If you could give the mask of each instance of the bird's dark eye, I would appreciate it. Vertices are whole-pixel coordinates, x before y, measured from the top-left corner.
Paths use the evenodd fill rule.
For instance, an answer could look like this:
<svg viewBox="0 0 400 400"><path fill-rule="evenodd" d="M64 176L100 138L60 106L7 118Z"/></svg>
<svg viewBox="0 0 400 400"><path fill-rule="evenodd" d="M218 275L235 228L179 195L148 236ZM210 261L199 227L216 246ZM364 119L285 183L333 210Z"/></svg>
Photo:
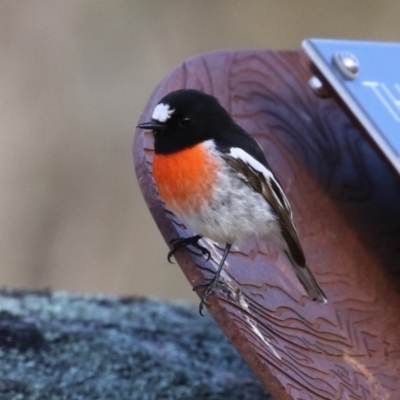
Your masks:
<svg viewBox="0 0 400 400"><path fill-rule="evenodd" d="M185 128L189 126L191 122L191 121L190 117L183 117L181 118L180 118L178 122L181 127Z"/></svg>

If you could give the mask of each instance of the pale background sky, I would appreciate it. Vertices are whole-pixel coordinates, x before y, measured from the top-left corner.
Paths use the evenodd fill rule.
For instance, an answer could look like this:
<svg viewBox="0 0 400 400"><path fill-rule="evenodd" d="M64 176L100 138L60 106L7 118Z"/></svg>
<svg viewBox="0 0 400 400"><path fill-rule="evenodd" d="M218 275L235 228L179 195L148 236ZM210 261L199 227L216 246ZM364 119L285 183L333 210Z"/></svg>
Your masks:
<svg viewBox="0 0 400 400"><path fill-rule="evenodd" d="M133 135L139 116L156 85L176 66L194 55L220 49L298 49L302 40L309 37L323 37L371 40L400 41L400 2L396 0L300 0L191 0L132 0L128 1L76 0L51 0L25 1L3 0L0 4L0 187L0 286L24 288L48 288L73 291L146 296L197 301L178 266L170 266L166 260L167 249L142 199L133 169L131 150Z"/></svg>

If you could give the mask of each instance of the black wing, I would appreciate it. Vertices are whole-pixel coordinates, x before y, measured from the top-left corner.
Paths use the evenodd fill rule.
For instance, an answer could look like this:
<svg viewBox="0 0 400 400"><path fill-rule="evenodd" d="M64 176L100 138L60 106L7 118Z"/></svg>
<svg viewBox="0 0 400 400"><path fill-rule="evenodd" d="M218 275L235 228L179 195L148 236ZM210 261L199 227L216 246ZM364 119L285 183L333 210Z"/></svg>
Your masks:
<svg viewBox="0 0 400 400"><path fill-rule="evenodd" d="M216 138L215 143L219 152L220 150L226 162L241 175L244 177L244 181L255 190L263 195L269 203L277 215L281 226L282 234L287 243L293 261L300 266L305 266L306 263L304 254L292 218L292 210L285 194L279 182L273 173L265 157L264 153L256 140L237 124L233 123L229 133L224 132L224 134ZM237 149L241 154L232 155L232 149ZM257 163L261 163L260 169L253 166ZM253 158L256 162L252 163Z"/></svg>
<svg viewBox="0 0 400 400"><path fill-rule="evenodd" d="M292 219L292 210L285 194L281 186L278 181L270 170L266 168L266 171L258 170L244 159L228 153L224 153L223 157L230 166L244 178L243 180L256 191L264 196L271 206L273 210L277 215L283 237L287 243L291 258L299 266L304 267L306 263L305 258L297 232Z"/></svg>
<svg viewBox="0 0 400 400"><path fill-rule="evenodd" d="M327 303L326 297L306 263L304 254L292 217L292 210L285 194L280 184L268 164L264 154L261 148L255 140L237 124L233 124L229 133L225 132L215 139L215 143L218 149L229 166L235 170L249 186L262 195L269 203L276 215L280 224L282 235L288 247L288 251L285 251L289 258L296 274L311 299L321 302Z"/></svg>

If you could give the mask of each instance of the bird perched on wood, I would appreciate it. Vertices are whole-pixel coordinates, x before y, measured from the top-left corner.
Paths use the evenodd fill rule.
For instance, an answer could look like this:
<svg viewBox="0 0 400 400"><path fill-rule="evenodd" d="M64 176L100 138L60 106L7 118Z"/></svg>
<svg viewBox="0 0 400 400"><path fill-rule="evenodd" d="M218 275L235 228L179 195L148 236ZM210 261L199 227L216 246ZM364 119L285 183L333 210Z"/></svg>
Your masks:
<svg viewBox="0 0 400 400"><path fill-rule="evenodd" d="M327 303L327 299L306 263L304 253L292 217L292 210L283 189L271 169L260 146L245 130L235 123L227 111L223 108L215 97L196 90L182 89L170 93L160 100L153 111L151 121L139 124L138 128L152 130L154 137L153 175L160 196L172 212L187 226L197 234L192 237L172 240L172 249L168 255L169 259L176 250L183 246L193 246L209 256L209 251L199 244L198 240L205 237L217 242L226 243L224 252L214 277L208 284L199 306L201 314L207 298L216 286L224 264L233 243L238 243L247 239L265 239L277 246L286 253L297 276L311 300Z"/></svg>

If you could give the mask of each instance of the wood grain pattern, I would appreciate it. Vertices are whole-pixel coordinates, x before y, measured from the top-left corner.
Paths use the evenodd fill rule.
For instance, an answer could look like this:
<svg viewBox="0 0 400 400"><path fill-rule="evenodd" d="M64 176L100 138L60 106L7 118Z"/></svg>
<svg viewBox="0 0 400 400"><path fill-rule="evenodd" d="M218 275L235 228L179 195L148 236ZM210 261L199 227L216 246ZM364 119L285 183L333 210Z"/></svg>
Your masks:
<svg viewBox="0 0 400 400"><path fill-rule="evenodd" d="M330 300L327 306L309 301L288 265L284 256L266 243L248 243L230 253L223 277L233 294L228 299L221 290L211 297L209 311L275 399L365 399L400 399L400 314L398 310L400 286L400 187L398 181L373 148L333 99L320 99L312 93L307 84L312 72L303 52L239 51L208 54L188 61L171 73L155 91L142 116L141 121L149 119L151 111L160 98L170 91L180 88L196 88L216 96L233 116L235 120L258 140L289 198L294 212L294 217L309 265ZM135 167L145 197L154 217L167 241L176 236L188 236L192 234L163 206L157 195L151 176L152 154L152 136L137 130L134 145ZM192 285L201 283L216 269L216 264L182 251L175 257ZM223 249L204 241L217 262Z"/></svg>

